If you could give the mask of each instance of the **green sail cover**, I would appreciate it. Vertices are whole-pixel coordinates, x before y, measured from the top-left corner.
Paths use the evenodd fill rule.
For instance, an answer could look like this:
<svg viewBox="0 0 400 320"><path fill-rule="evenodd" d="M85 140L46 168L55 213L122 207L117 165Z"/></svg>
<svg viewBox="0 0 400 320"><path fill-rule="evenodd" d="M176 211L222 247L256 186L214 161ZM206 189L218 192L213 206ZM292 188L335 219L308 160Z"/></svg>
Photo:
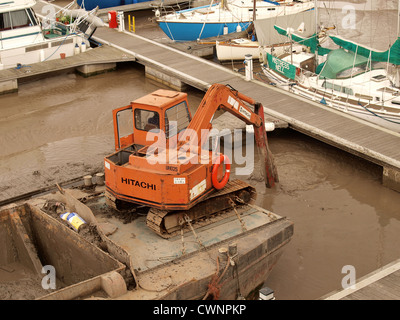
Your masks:
<svg viewBox="0 0 400 320"><path fill-rule="evenodd" d="M306 38L300 36L293 33L290 36L287 31L287 30L284 29L275 25L274 27L277 31L280 34L289 37L294 41L302 45L309 47L311 52L314 53L317 49L318 51L318 55L322 56L329 53L331 50L327 48L320 47L319 42L315 33L311 36Z"/></svg>
<svg viewBox="0 0 400 320"><path fill-rule="evenodd" d="M357 55L353 52L348 52L343 49L337 49L333 50L328 54L327 59L320 74L320 78L336 79L338 74L348 69L352 69L352 68L364 65L368 62L368 58L362 56L357 54Z"/></svg>
<svg viewBox="0 0 400 320"><path fill-rule="evenodd" d="M346 49L356 53L361 56L369 58L370 57L372 61L385 62L389 62L400 66L400 38L398 38L388 51L375 51L362 46L358 44L344 39L340 37L334 36L329 37L338 45Z"/></svg>

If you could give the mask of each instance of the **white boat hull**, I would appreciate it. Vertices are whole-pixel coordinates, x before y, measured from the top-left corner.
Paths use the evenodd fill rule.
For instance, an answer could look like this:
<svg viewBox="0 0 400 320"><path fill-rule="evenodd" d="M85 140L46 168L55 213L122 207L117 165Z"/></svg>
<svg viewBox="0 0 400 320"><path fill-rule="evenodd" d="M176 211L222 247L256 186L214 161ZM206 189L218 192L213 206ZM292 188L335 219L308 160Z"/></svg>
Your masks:
<svg viewBox="0 0 400 320"><path fill-rule="evenodd" d="M222 61L233 60L241 60L245 59L245 55L251 55L253 59L261 59L261 51L258 42L245 39L236 39L236 40L225 42L216 42L216 53L218 60Z"/></svg>
<svg viewBox="0 0 400 320"><path fill-rule="evenodd" d="M257 59L261 61L263 60L263 56L267 53L279 55L283 54L284 52L288 52L291 48L289 43L281 43L269 46L261 46L257 41L253 41L246 39L236 39L231 41L221 42L216 41L216 54L219 61L241 60L245 59L245 55L249 54L252 55L252 59ZM302 46L294 46L297 48Z"/></svg>
<svg viewBox="0 0 400 320"><path fill-rule="evenodd" d="M156 20L159 26L170 39L176 41L193 41L222 35L237 32L238 28L242 31L248 28L253 19L253 0L234 0L225 4L228 8L221 4L210 6L203 6L179 11L163 15ZM314 1L296 2L289 1L277 3L262 1L257 1L256 19L275 19L278 17L294 15L300 12L305 12L314 8Z"/></svg>
<svg viewBox="0 0 400 320"><path fill-rule="evenodd" d="M50 40L45 40L40 43L32 44L32 45L0 50L0 69L14 68L22 66L27 66L31 64L49 60L60 59L61 56L68 57L81 52L82 48L82 39L75 35L63 37ZM88 47L88 43L85 39L84 43L85 43L84 47ZM78 45L78 50L76 50L76 45Z"/></svg>
<svg viewBox="0 0 400 320"><path fill-rule="evenodd" d="M384 108L377 105L368 105L368 101L364 101L360 99L356 101L352 99L325 91L313 90L286 78L278 73L263 67L263 72L269 79L273 79L277 84L281 88L297 95L322 104L323 105L377 125L395 132L400 132L400 106L394 106L392 111L387 111L387 108Z"/></svg>

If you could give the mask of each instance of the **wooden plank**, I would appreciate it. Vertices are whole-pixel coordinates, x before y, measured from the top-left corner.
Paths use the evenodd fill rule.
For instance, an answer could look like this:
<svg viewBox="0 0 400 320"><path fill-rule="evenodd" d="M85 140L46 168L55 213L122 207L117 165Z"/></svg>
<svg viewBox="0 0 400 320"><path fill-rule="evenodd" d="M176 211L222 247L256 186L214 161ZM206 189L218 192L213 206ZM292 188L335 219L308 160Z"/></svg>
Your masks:
<svg viewBox="0 0 400 320"><path fill-rule="evenodd" d="M396 277L396 276L392 274L380 280L379 281L378 283L382 286L386 288L386 290L397 296L400 300L400 277Z"/></svg>
<svg viewBox="0 0 400 320"><path fill-rule="evenodd" d="M387 276L374 282L367 286L343 298L342 300L400 300L400 273L398 270L397 272L390 274Z"/></svg>
<svg viewBox="0 0 400 320"><path fill-rule="evenodd" d="M352 294L347 297L350 300L382 300L382 296L378 294L373 290L367 288L363 290L360 290Z"/></svg>
<svg viewBox="0 0 400 320"><path fill-rule="evenodd" d="M399 295L394 292L393 293L391 289L386 286L381 284L381 281L379 281L374 283L369 286L362 289L361 292L362 293L367 297L369 296L376 299L381 300L395 300L399 299Z"/></svg>
<svg viewBox="0 0 400 320"><path fill-rule="evenodd" d="M400 286L400 259L398 259L370 273L356 281L355 288L350 288L333 292L321 298L327 300L347 300L360 299L364 300L379 299L385 298L390 300L394 295L398 299L400 299L400 295L398 295L391 289L385 289L385 281L388 280L396 282L396 287ZM381 279L385 279L383 283Z"/></svg>

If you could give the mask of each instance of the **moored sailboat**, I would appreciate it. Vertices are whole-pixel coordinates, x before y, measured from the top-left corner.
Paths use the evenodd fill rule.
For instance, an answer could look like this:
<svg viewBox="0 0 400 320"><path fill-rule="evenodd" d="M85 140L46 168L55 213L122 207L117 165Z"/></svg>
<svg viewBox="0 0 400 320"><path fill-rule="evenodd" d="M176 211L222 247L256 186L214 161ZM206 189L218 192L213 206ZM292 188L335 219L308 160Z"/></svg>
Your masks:
<svg viewBox="0 0 400 320"><path fill-rule="evenodd" d="M166 35L171 39L175 41L193 41L222 35L245 30L249 27L255 18L260 19L275 18L287 15L294 15L300 12L314 9L314 3L310 0L280 0L276 1L264 0L235 0L229 1L225 0L218 3L211 1L211 5L197 7L163 14L159 11L156 11L157 17L157 22Z"/></svg>
<svg viewBox="0 0 400 320"><path fill-rule="evenodd" d="M262 67L265 75L278 85L294 93L333 108L400 133L400 90L399 86L400 44L399 37L388 50L382 51L375 50L337 36L328 36L340 48L334 49L323 48L320 43L321 32L314 34L308 38L297 35L281 28L275 27L278 32L303 45L303 50L289 54L278 56L267 55Z"/></svg>
<svg viewBox="0 0 400 320"><path fill-rule="evenodd" d="M291 51L291 42L288 40L282 41L282 39L277 35L273 31L274 24L283 25L288 28L294 28L302 32L314 29L313 10L307 10L294 15L287 15L275 17L274 19L268 18L253 18L253 29L251 32L251 38L239 38L226 41L220 41L216 42L216 54L219 61L236 60L243 60L246 54L251 54L253 59L258 59L262 61L263 57L267 52L271 54L278 55Z"/></svg>

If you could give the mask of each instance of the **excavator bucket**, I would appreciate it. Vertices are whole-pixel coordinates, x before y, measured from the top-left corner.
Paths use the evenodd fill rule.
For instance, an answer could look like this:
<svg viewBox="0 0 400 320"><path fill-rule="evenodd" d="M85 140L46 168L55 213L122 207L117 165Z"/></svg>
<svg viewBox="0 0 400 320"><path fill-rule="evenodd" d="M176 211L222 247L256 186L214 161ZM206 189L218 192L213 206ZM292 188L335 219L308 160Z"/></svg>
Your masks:
<svg viewBox="0 0 400 320"><path fill-rule="evenodd" d="M255 140L259 150L261 158L263 162L263 169L265 184L268 188L272 188L275 184L275 182L279 182L278 174L274 162L273 155L269 149L267 141L267 137L265 129L265 124L263 107L261 103L256 103L254 106L255 110L253 111L260 116L262 120L262 125L259 127L254 126Z"/></svg>

